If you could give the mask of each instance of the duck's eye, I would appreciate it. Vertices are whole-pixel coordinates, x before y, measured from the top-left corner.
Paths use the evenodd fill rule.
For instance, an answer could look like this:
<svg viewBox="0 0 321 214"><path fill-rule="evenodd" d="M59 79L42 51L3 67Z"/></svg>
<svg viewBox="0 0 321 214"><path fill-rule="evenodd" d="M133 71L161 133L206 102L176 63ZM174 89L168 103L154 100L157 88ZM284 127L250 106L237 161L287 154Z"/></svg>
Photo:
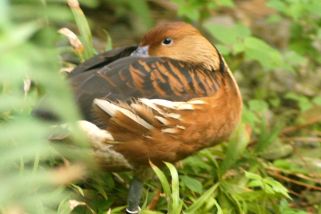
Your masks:
<svg viewBox="0 0 321 214"><path fill-rule="evenodd" d="M169 37L166 37L162 42L163 45L171 45L173 43L173 39Z"/></svg>

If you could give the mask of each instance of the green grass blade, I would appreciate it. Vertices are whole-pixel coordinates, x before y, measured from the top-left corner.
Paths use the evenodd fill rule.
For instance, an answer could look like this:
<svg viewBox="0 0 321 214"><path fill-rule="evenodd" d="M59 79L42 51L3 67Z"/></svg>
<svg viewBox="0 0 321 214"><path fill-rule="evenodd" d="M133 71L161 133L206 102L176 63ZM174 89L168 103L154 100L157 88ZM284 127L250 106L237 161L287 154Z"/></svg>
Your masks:
<svg viewBox="0 0 321 214"><path fill-rule="evenodd" d="M80 33L81 39L82 37L84 47L85 47L84 51L84 55L85 59L88 59L95 55L96 52L93 46L93 41L91 31L89 25L85 16L79 5L78 1L76 0L67 0L69 7L70 7L74 17L76 23Z"/></svg>
<svg viewBox="0 0 321 214"><path fill-rule="evenodd" d="M172 191L171 198L171 208L170 213L181 213L182 203L179 194L179 179L177 171L174 165L170 163L166 162L165 164L168 168L170 170L171 178L172 176L171 183L171 187Z"/></svg>
<svg viewBox="0 0 321 214"><path fill-rule="evenodd" d="M274 142L276 141L283 127L283 125L282 123L278 123L273 126L274 127L269 128L266 120L265 119L262 123L261 132L258 142L255 147L255 151L258 153L262 152L263 151Z"/></svg>
<svg viewBox="0 0 321 214"><path fill-rule="evenodd" d="M105 51L110 51L111 50L113 46L112 45L112 39L110 35L107 30L102 31L104 32L106 36L106 40Z"/></svg>
<svg viewBox="0 0 321 214"><path fill-rule="evenodd" d="M142 209L141 214L164 214L162 212L147 210L143 210Z"/></svg>
<svg viewBox="0 0 321 214"><path fill-rule="evenodd" d="M151 162L150 163L150 164L153 170L157 176L161 183L163 190L167 197L170 197L171 193L170 186L169 182L168 182L166 177L164 173L155 165Z"/></svg>
<svg viewBox="0 0 321 214"><path fill-rule="evenodd" d="M214 203L217 210L217 214L223 214L223 210L222 209L218 203L217 200L214 200Z"/></svg>
<svg viewBox="0 0 321 214"><path fill-rule="evenodd" d="M226 155L221 165L220 170L220 174L221 176L238 160L244 151L249 142L250 138L249 132L247 130L245 126L245 124L240 124L237 130L229 142Z"/></svg>
<svg viewBox="0 0 321 214"><path fill-rule="evenodd" d="M192 205L185 210L185 213L188 214L192 214L197 213L197 210L205 204L209 199L209 198L213 197L214 193L219 185L219 183L217 183L208 190L200 197L195 201L194 201Z"/></svg>

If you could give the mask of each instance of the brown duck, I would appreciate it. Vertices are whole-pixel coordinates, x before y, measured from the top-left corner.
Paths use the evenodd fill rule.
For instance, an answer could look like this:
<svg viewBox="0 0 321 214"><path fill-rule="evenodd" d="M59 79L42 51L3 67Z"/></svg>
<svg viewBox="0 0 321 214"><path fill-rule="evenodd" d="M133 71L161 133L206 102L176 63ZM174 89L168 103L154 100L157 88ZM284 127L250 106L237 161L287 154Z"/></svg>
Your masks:
<svg viewBox="0 0 321 214"><path fill-rule="evenodd" d="M181 22L174 22L160 25L154 28L145 35L138 46L115 49L98 55L80 65L71 72L69 79L73 88L76 99L85 119L79 123L81 127L88 136L93 147L97 158L104 168L111 170L141 169L148 168L150 161L158 165L164 161L175 162L184 158L204 148L215 145L228 138L240 120L242 105L241 95L237 84L225 61L216 48L191 25ZM141 180L137 175L133 181L129 192L127 213L138 213L140 196L142 187Z"/></svg>

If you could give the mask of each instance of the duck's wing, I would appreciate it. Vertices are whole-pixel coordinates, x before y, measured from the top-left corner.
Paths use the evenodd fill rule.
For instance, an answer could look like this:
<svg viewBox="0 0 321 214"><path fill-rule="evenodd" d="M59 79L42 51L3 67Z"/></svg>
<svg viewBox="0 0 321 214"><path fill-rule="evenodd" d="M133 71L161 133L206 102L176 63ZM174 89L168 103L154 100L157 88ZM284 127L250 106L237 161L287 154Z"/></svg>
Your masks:
<svg viewBox="0 0 321 214"><path fill-rule="evenodd" d="M106 100L112 102L120 102L129 104L140 99L161 99L171 101L187 101L193 98L208 96L216 92L220 86L222 77L222 72L205 69L200 66L192 66L187 63L168 58L158 57L134 57L131 56L118 59L110 63L104 63L102 59L98 64L86 62L74 71L75 73L69 78L78 104L86 119L93 120L92 113L93 100L97 98Z"/></svg>

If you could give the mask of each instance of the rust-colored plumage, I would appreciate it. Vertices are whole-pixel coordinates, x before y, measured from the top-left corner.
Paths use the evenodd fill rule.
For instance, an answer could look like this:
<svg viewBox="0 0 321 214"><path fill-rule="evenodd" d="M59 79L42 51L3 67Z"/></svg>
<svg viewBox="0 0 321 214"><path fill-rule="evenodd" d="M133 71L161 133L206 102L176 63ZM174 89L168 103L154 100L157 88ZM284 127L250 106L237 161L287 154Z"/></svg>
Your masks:
<svg viewBox="0 0 321 214"><path fill-rule="evenodd" d="M130 169L148 164L149 160L159 165L164 161L175 162L202 149L219 143L229 136L239 121L242 107L241 96L237 84L224 60L215 47L192 26L182 22L164 24L156 27L144 36L138 48L132 47L114 50L98 56L78 67L71 73L70 78L77 100L83 113L88 121L81 122L81 126L88 134L99 159L106 168L115 169ZM104 138L98 134L103 132Z"/></svg>
<svg viewBox="0 0 321 214"><path fill-rule="evenodd" d="M175 162L200 150L217 144L228 138L236 126L240 118L242 107L242 101L238 86L224 60L216 48L191 25L181 22L158 25L144 36L138 47L129 47L117 49L99 55L78 66L69 76L70 81L75 93L75 97L86 120L78 122L88 136L96 156L101 165L110 170L140 169L145 168L151 160L154 164L160 164L164 161ZM142 186L141 177L136 174L129 191L127 213L139 213L139 203Z"/></svg>

